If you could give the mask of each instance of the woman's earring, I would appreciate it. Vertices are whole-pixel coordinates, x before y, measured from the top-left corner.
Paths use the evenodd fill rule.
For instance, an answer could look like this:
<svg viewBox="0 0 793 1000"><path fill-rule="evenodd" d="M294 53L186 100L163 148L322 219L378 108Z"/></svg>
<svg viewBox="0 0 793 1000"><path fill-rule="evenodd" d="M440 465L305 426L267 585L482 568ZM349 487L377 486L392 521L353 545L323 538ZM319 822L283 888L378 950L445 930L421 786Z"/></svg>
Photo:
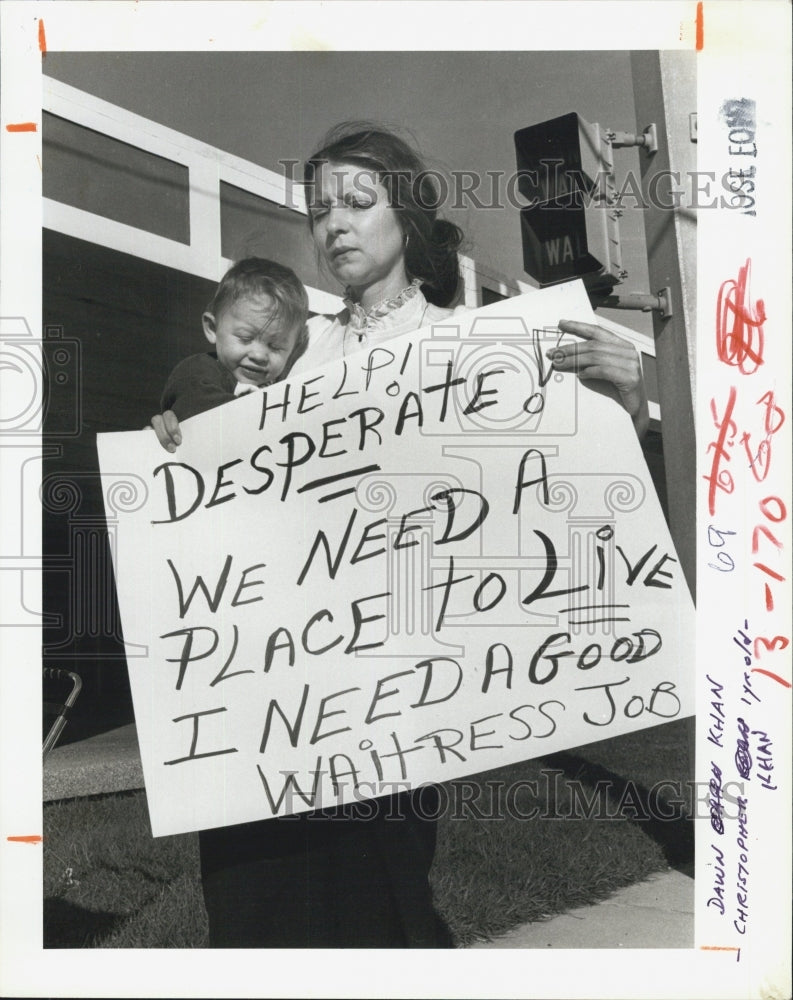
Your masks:
<svg viewBox="0 0 793 1000"><path fill-rule="evenodd" d="M405 251L407 250L409 243L409 234L405 232L404 245Z"/></svg>

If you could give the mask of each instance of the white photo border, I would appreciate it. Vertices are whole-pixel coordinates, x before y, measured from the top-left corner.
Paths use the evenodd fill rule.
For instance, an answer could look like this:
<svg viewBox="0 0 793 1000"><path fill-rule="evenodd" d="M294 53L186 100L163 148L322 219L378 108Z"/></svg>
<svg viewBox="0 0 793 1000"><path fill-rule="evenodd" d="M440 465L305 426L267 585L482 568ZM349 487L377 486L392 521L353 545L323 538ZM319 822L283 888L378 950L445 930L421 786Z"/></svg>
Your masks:
<svg viewBox="0 0 793 1000"><path fill-rule="evenodd" d="M698 70L701 162L724 144L707 118L715 98L754 97L768 142L761 153L766 189L734 255L754 257L754 285L766 292L766 313L775 317L775 339L767 345L767 363L778 373L777 398L789 419L777 451L773 490L789 497L790 429L790 97L790 6L783 0L688 2L468 2L321 2L225 3L203 2L3 2L2 6L2 115L0 191L2 238L2 334L27 328L32 339L41 328L41 45L55 51L417 50L574 50L645 49L690 50L703 40ZM267 952L48 950L42 948L42 846L8 838L42 833L41 774L38 718L40 631L34 627L0 627L0 792L0 878L0 993L18 996L371 996L451 996L713 998L783 997L789 988L790 914L779 902L790 884L790 688L776 687L767 725L775 729L779 787L775 825L767 817L754 832L756 857L762 856L743 957L737 962L731 935L715 941L704 888L697 890L697 947L687 950L588 951L575 957L556 951L469 950L400 956L394 970L383 952L315 953L308 964L295 952ZM699 297L697 422L700 468L710 468L706 445L713 426L708 400L725 389L727 375L702 350L712 350L714 288L731 276L729 255L719 245L720 213L708 216L699 239L698 280ZM790 581L779 587L773 631L790 635ZM714 622L704 619L699 630L698 658L712 648ZM736 582L734 601L757 603L747 578ZM790 678L790 650L774 662L779 673ZM37 538L37 510L26 510L26 528ZM2 499L19 493L19 479L8 488L5 461ZM704 887L709 877L699 850L698 879ZM699 503L699 534L706 525L704 506ZM697 563L702 574L708 555L701 548ZM700 727L709 713L704 700L699 713ZM697 776L707 775L707 761L698 763ZM33 609L37 583L28 579ZM525 18L531 30L513 30ZM19 558L35 556L29 544ZM784 543L790 554L789 520Z"/></svg>

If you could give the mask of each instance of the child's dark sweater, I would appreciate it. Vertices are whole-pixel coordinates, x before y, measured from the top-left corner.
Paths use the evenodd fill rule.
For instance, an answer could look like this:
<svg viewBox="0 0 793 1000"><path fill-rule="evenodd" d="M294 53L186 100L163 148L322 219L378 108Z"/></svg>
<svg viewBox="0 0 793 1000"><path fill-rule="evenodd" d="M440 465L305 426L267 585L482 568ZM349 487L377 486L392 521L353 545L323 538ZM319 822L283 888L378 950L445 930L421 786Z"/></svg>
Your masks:
<svg viewBox="0 0 793 1000"><path fill-rule="evenodd" d="M180 421L235 399L236 381L232 375L218 360L214 351L188 357L177 365L169 376L161 398L161 412L172 410Z"/></svg>

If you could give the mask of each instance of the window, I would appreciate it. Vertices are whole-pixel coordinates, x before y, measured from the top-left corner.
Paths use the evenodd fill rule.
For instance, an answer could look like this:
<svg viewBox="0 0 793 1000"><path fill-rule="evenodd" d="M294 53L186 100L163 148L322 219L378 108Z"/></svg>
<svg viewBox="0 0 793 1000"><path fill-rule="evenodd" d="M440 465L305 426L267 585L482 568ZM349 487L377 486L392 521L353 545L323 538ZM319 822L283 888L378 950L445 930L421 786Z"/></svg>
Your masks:
<svg viewBox="0 0 793 1000"><path fill-rule="evenodd" d="M190 243L189 198L189 180L187 167L49 113L44 112L42 129L43 173L42 179L44 197L186 244Z"/></svg>

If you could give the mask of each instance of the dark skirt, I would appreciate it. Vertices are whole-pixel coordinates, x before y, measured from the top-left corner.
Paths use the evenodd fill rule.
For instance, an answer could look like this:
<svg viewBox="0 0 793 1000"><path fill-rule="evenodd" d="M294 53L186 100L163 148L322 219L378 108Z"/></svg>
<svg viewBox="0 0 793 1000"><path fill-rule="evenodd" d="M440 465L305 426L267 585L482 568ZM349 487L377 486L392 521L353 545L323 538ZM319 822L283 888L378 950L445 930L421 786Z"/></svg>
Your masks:
<svg viewBox="0 0 793 1000"><path fill-rule="evenodd" d="M438 792L432 785L420 789L351 806L204 831L199 834L203 893L209 921L210 947L225 948L441 948L453 946L450 932L433 907L429 876L435 847Z"/></svg>

